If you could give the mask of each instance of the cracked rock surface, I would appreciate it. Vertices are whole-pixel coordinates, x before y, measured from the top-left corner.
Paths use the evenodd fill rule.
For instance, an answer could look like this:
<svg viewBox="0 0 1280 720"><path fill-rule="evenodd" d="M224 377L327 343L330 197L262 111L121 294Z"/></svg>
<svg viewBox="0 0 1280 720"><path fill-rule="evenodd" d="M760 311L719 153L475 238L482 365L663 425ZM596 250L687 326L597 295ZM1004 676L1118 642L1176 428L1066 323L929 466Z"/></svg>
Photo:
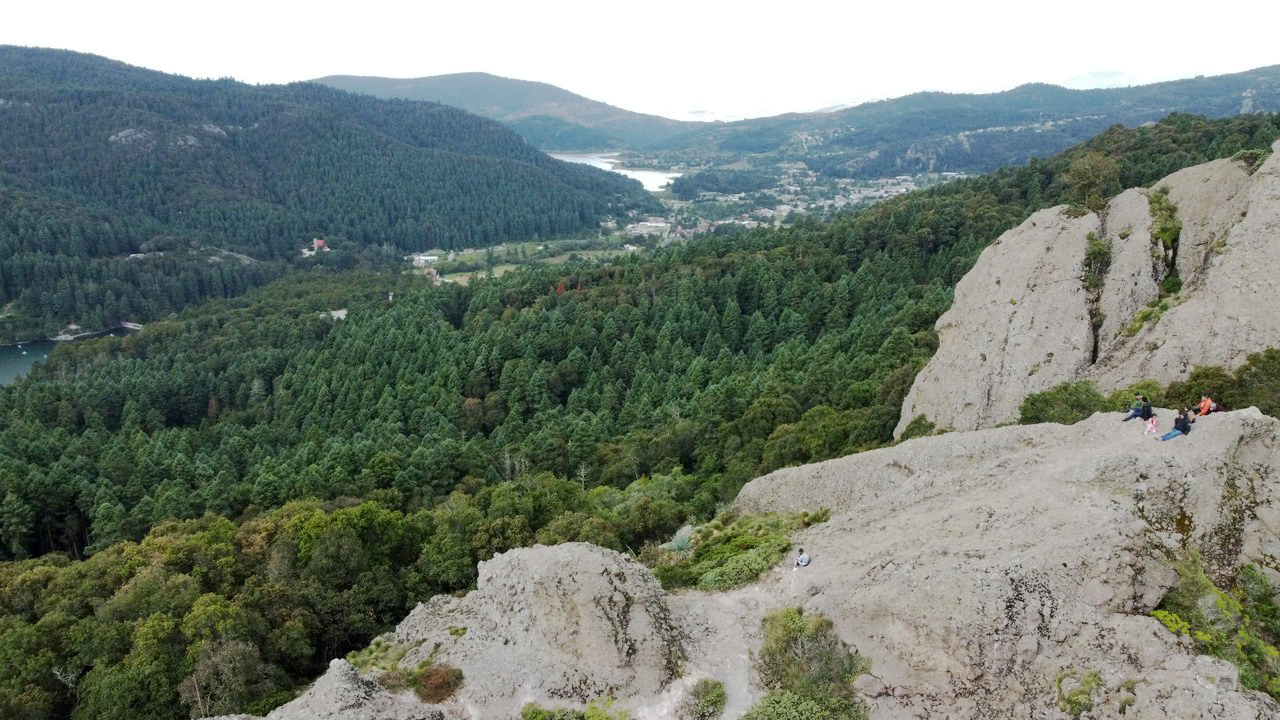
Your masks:
<svg viewBox="0 0 1280 720"><path fill-rule="evenodd" d="M346 660L336 659L331 661L328 671L298 698L272 711L264 720L444 720L445 714L436 707L423 704L413 696L392 694L375 682L362 676ZM252 716L236 715L210 719L215 720L253 720Z"/></svg>

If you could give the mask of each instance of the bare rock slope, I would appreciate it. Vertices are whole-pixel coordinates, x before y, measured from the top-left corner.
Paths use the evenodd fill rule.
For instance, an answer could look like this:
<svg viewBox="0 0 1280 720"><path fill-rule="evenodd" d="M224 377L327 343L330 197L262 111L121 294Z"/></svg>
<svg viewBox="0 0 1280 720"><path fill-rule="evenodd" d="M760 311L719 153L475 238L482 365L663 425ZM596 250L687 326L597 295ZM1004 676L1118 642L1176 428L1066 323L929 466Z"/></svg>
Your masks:
<svg viewBox="0 0 1280 720"><path fill-rule="evenodd" d="M1275 152L1251 176L1240 162L1220 160L1179 171L1154 185L1165 189L1182 228L1176 247L1167 249L1154 237L1150 190L1129 190L1114 199L1103 216L1068 217L1065 205L1037 213L988 247L957 287L953 306L937 321L940 349L916 380L904 402L897 435L919 414L941 427L970 431L1017 419L1018 406L1027 395L1069 380L1092 378L1106 392L1148 378L1165 383L1184 378L1197 364L1238 368L1248 354L1280 343L1280 281L1280 152ZM1111 263L1096 301L1083 286L1083 266L1089 232L1096 232L1109 248ZM1183 286L1180 292L1162 295L1161 283L1175 268ZM1152 314L1146 306L1161 303L1168 309ZM1145 310L1151 317L1136 321Z"/></svg>
<svg viewBox="0 0 1280 720"><path fill-rule="evenodd" d="M772 609L795 605L830 616L842 638L873 661L873 671L856 682L878 720L926 718L1063 720L1058 698L1093 672L1100 678L1085 718L1119 717L1128 719L1280 718L1280 709L1269 697L1242 687L1232 664L1200 655L1148 614L1177 580L1171 561L1194 546L1212 571L1233 570L1247 561L1273 569L1280 554L1280 422L1250 409L1203 417L1189 436L1157 443L1138 426L1101 413L1076 425L1015 426L911 440L896 447L776 472L748 483L736 503L745 512L832 508L832 518L794 538L814 558L810 567L794 571L786 560L757 583L731 593L664 593L646 568L615 552L579 543L509 551L482 565L479 588L463 598L439 597L418 607L383 641L409 650L400 663L409 668L428 657L463 669L466 683L443 706L423 706L412 694L391 695L338 660L312 690L271 714L271 720L323 717L515 719L525 702L581 708L589 698L613 694L636 720L673 718L693 681L707 676L724 682L729 700L723 718L739 718L764 692L753 683L751 653L760 647L760 619Z"/></svg>
<svg viewBox="0 0 1280 720"><path fill-rule="evenodd" d="M1156 443L1139 428L1119 425L1119 414L1097 416L1076 425L1015 426L913 440L892 448L777 472L748 483L736 502L749 511L793 510L823 504L833 508L833 518L798 539L814 559L805 571L778 571L770 579L775 594L832 617L845 640L872 659L874 679L864 680L876 718L1060 718L1058 683L1068 689L1088 673L1098 672L1102 684L1092 693L1093 717L1162 718L1275 718L1280 710L1268 697L1242 688L1233 665L1199 656L1147 614L1177 579L1170 560L1192 546L1200 549L1211 569L1234 569L1246 560L1271 566L1280 551L1277 470L1280 465L1280 422L1251 409L1203 418L1188 437Z"/></svg>
<svg viewBox="0 0 1280 720"><path fill-rule="evenodd" d="M1088 369L1092 339L1086 295L1078 277L1088 232L1100 230L1099 219L1092 214L1072 219L1056 208L1037 212L1022 225L1006 233L984 251L977 265L957 284L953 306L937 320L940 348L926 368L920 373L906 399L899 431L918 413L941 425L963 431L987 427L1017 415L1017 407L1026 393L1047 389Z"/></svg>

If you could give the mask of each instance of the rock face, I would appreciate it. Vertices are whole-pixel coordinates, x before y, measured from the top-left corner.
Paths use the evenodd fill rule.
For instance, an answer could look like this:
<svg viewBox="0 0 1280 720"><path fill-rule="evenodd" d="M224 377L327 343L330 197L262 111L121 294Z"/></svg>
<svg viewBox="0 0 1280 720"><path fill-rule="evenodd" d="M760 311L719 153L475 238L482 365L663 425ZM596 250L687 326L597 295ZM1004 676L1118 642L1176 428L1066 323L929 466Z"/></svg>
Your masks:
<svg viewBox="0 0 1280 720"><path fill-rule="evenodd" d="M776 570L765 584L776 594L831 616L844 639L873 661L873 677L859 684L871 698L872 718L1058 718L1058 680L1068 689L1088 672L1099 672L1103 684L1093 694L1093 717L1162 718L1275 718L1280 710L1269 698L1239 686L1233 665L1195 655L1156 620L1146 616L1176 580L1169 560L1188 547L1198 547L1212 570L1275 557L1280 548L1276 468L1280 466L1280 422L1251 409L1202 418L1189 436L1161 443L1119 422L1120 413L1096 416L1073 426L1016 426L912 440L899 446L803 467L783 469L747 484L736 502L745 511L780 511L825 506L833 509L832 519L797 538L814 560L807 570Z"/></svg>
<svg viewBox="0 0 1280 720"><path fill-rule="evenodd" d="M936 323L940 341L939 351L917 377L904 403L898 434L917 414L924 414L937 425L963 431L987 427L1017 415L1018 406L1025 394L1044 390L1087 370L1093 345L1086 294L1079 280L1087 233L1101 230L1097 217L1092 214L1072 219L1057 208L1034 213L1024 224L1006 233L983 252L977 264L957 285L954 304Z"/></svg>
<svg viewBox="0 0 1280 720"><path fill-rule="evenodd" d="M1158 296L1160 283L1165 279L1164 262L1153 257L1152 221L1147 194L1139 189L1128 189L1112 200L1107 211L1108 220L1105 239L1111 250L1111 262L1101 294L1100 303L1104 317L1098 338L1114 338L1120 336L1137 314L1151 298Z"/></svg>
<svg viewBox="0 0 1280 720"><path fill-rule="evenodd" d="M1218 365L1232 370L1244 362L1246 355L1280 343L1280 283L1280 151L1275 153L1251 176L1239 162L1221 160L1182 170L1155 184L1166 188L1183 228L1171 263L1153 236L1148 190L1129 190L1114 199L1101 220L1092 215L1070 219L1064 206L1039 212L989 246L957 287L954 304L938 321L940 349L916 380L903 405L897 436L920 413L940 427L967 431L1016 420L1021 399L1065 381L1090 377L1106 392L1147 378L1166 383L1184 378L1196 365ZM1087 233L1098 232L1109 246L1112 260L1092 317L1082 278ZM1150 302L1163 300L1169 309L1129 333L1136 317ZM1173 265L1184 287L1177 295L1161 297L1160 285ZM1095 334L1091 319L1100 320Z"/></svg>
<svg viewBox="0 0 1280 720"><path fill-rule="evenodd" d="M532 701L545 705L581 706L602 694L620 698L657 695L678 674L684 646L658 582L649 570L625 555L584 543L572 543L553 547L540 546L513 550L480 564L478 589L461 598L440 595L414 609L387 639L397 646L413 646L400 663L409 668L430 657L463 670L465 683L451 704L466 709L467 716L479 718L516 717L525 704Z"/></svg>
<svg viewBox="0 0 1280 720"><path fill-rule="evenodd" d="M1183 226L1175 262L1184 287L1177 300L1155 323L1147 322L1136 335L1102 338L1107 345L1089 374L1103 389L1114 389L1147 377L1166 382L1184 378L1196 365L1217 365L1232 369L1242 364L1247 354L1280 344L1280 315L1273 311L1280 300L1280 152L1275 152L1251 177L1236 163L1223 160L1177 172L1156 186L1166 185Z"/></svg>

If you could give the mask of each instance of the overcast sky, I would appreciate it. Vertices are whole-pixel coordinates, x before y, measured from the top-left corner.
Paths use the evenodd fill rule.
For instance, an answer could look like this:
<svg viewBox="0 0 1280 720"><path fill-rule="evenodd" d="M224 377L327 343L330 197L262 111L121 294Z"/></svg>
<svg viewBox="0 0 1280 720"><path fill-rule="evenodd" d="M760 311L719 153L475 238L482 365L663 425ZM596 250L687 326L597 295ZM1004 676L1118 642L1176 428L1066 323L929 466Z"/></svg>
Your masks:
<svg viewBox="0 0 1280 720"><path fill-rule="evenodd" d="M1065 2L882 2L878 4L825 0L768 3L755 9L743 1L653 0L641 4L599 0L395 2L372 0L342 4L231 0L198 3L167 0L32 0L10 3L0 20L0 44L62 48L97 54L139 66L194 77L232 77L250 83L281 83L335 74L417 77L471 71L544 82L629 110L682 118L731 118L770 115L899 96L919 91L993 92L1036 80L1078 87L1115 86L1235 72L1280 63L1280 45L1264 40L1280 14L1273 2L1228 0L1200 6L1193 15L1170 4L1088 0Z"/></svg>

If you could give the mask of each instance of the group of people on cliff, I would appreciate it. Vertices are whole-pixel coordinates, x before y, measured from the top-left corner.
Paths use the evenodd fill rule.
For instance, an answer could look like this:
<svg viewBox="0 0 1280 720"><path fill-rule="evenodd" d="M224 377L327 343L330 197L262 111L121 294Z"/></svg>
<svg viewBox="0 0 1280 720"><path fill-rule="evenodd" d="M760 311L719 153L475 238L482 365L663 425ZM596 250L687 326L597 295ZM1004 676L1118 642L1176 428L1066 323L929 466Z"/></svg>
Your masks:
<svg viewBox="0 0 1280 720"><path fill-rule="evenodd" d="M1158 440L1166 441L1181 436L1189 434L1196 417L1207 415L1213 412L1223 412L1226 408L1215 402L1208 395L1203 395L1199 403L1191 407L1184 406L1175 418L1173 429L1163 435L1159 434L1159 418L1156 414L1148 397L1139 393L1135 393L1135 403L1130 409L1130 414L1121 420L1128 421L1136 418L1145 420L1147 425L1143 435L1154 434Z"/></svg>

